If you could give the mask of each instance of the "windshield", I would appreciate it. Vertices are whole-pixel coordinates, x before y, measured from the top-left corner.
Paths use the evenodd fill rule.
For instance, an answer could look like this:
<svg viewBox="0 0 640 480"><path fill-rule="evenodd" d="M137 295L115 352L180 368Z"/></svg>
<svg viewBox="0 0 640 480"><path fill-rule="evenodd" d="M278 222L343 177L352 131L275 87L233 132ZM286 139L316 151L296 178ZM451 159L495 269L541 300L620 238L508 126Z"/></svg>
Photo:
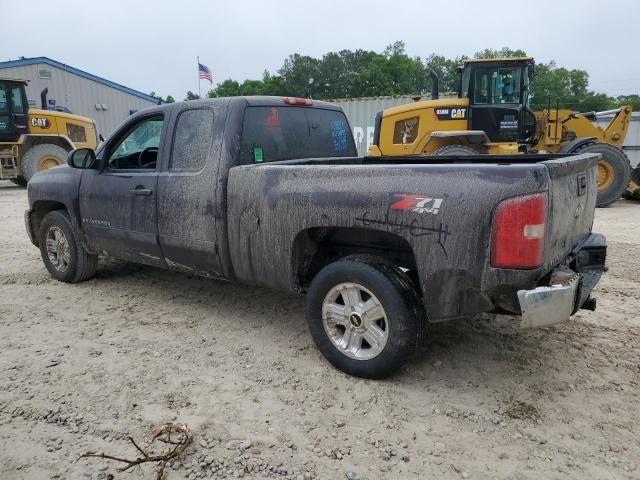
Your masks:
<svg viewBox="0 0 640 480"><path fill-rule="evenodd" d="M245 109L240 154L241 163L245 164L305 158L342 157L356 155L355 147L346 118L341 111L283 106L281 107L249 107Z"/></svg>
<svg viewBox="0 0 640 480"><path fill-rule="evenodd" d="M475 70L474 79L474 86L473 103L478 104L494 104L519 103L521 96L520 88L521 82L521 69L517 67L515 68L479 68Z"/></svg>

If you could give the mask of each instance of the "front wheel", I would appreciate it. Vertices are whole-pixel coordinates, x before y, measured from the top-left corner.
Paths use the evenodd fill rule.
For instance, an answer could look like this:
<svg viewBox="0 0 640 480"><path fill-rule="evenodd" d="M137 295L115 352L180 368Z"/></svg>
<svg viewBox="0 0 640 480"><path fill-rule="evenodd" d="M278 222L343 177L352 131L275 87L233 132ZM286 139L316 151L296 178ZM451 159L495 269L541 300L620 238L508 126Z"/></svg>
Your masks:
<svg viewBox="0 0 640 480"><path fill-rule="evenodd" d="M384 260L370 256L351 256L328 265L319 272L313 280L307 294L307 318L311 335L320 351L330 363L346 373L359 377L377 379L389 376L402 367L416 350L419 338L426 327L422 306L411 281L403 271Z"/></svg>
<svg viewBox="0 0 640 480"><path fill-rule="evenodd" d="M63 210L55 210L48 213L42 221L39 232L39 245L43 261L50 274L58 280L69 283L74 283L88 279L94 276L97 266L97 255L88 253L79 241L67 212Z"/></svg>

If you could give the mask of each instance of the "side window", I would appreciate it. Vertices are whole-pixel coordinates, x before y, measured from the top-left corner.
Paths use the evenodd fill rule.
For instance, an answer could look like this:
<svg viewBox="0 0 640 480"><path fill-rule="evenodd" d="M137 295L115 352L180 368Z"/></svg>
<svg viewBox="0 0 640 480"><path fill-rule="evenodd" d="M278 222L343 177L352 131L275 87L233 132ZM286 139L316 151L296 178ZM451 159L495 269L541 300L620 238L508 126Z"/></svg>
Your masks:
<svg viewBox="0 0 640 480"><path fill-rule="evenodd" d="M7 95L7 91L2 84L1 86L0 84L0 113L4 113L8 112Z"/></svg>
<svg viewBox="0 0 640 480"><path fill-rule="evenodd" d="M124 134L111 149L107 163L107 168L112 169L155 169L156 167L163 121L162 117L150 117L136 124Z"/></svg>
<svg viewBox="0 0 640 480"><path fill-rule="evenodd" d="M419 121L419 117L412 117L412 118L401 120L395 123L393 142L395 144L411 144L416 140L418 133Z"/></svg>
<svg viewBox="0 0 640 480"><path fill-rule="evenodd" d="M13 113L25 113L22 94L22 89L19 87L12 87L12 105Z"/></svg>
<svg viewBox="0 0 640 480"><path fill-rule="evenodd" d="M210 109L194 109L180 112L177 122L173 141L170 164L170 170L175 171L196 171L201 170L204 166L208 157L211 144L214 120L214 111Z"/></svg>

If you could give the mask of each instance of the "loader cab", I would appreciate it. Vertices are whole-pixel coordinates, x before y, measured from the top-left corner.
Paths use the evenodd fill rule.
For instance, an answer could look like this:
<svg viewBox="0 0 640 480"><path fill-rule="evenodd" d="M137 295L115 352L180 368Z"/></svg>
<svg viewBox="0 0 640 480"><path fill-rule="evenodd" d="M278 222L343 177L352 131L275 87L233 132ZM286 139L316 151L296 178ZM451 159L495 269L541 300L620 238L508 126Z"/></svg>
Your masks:
<svg viewBox="0 0 640 480"><path fill-rule="evenodd" d="M0 78L0 142L15 142L19 139L20 135L28 133L28 105L25 87L27 82L23 80L8 79Z"/></svg>
<svg viewBox="0 0 640 480"><path fill-rule="evenodd" d="M534 63L532 58L526 57L513 58L470 60L465 63L461 70L459 92L459 98L469 98L469 129L484 131L492 142L510 142L527 143L535 134L535 117L529 107L530 84L533 76Z"/></svg>

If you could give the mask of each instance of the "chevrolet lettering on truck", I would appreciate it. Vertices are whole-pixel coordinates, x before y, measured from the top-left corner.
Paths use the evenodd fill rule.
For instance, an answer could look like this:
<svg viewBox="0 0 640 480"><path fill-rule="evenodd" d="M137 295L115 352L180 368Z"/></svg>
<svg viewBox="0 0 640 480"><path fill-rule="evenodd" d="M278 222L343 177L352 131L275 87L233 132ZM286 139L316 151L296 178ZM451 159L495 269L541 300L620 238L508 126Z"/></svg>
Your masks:
<svg viewBox="0 0 640 480"><path fill-rule="evenodd" d="M540 327L565 321L580 308L595 309L591 292L605 270L606 239L592 230L597 191L596 170L598 154L564 155L358 157L344 112L330 103L287 97L234 97L156 106L132 115L97 150L79 149L69 153L68 164L36 174L28 184L29 208L25 215L27 232L53 278L73 284L93 277L100 255L183 272L306 294L306 316L315 344L330 363L351 375L380 379L400 369L428 334L431 323L489 312L509 314L525 328Z"/></svg>

